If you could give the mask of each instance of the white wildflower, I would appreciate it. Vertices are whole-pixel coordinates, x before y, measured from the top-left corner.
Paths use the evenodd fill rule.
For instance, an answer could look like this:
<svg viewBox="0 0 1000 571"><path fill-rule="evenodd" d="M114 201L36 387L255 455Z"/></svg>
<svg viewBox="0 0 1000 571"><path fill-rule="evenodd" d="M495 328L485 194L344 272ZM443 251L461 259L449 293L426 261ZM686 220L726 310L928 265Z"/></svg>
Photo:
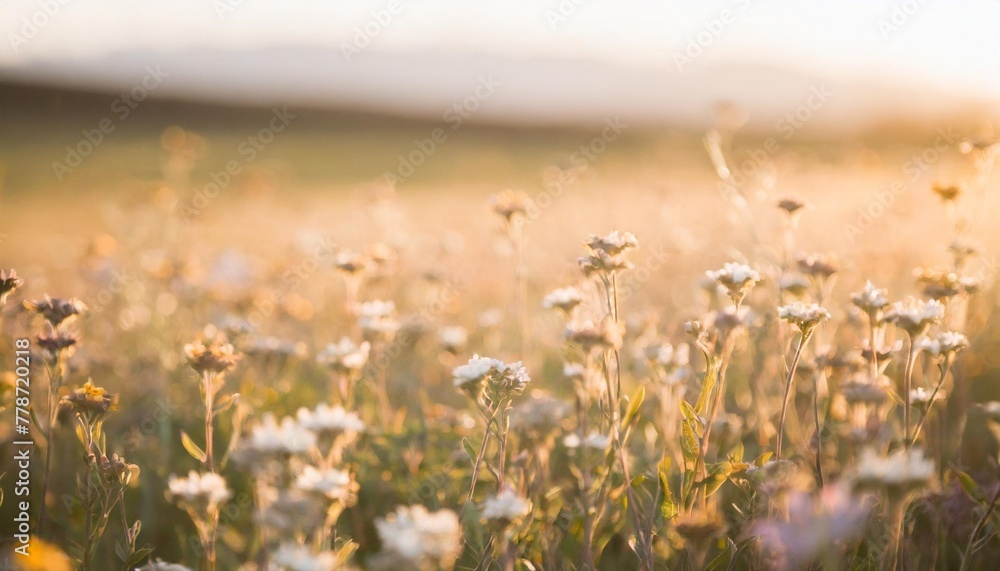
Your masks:
<svg viewBox="0 0 1000 571"><path fill-rule="evenodd" d="M183 477L171 475L168 481L169 494L179 501L194 506L207 506L207 510L212 510L219 504L231 497L231 493L223 477L212 472L201 474L191 470L187 477Z"/></svg>
<svg viewBox="0 0 1000 571"><path fill-rule="evenodd" d="M468 334L465 328L458 326L448 326L441 329L439 333L439 340L442 346L448 351L455 352L465 347L468 342Z"/></svg>
<svg viewBox="0 0 1000 571"><path fill-rule="evenodd" d="M603 451L607 449L610 443L610 437L597 432L593 432L582 438L576 433L568 434L563 440L564 446L569 449L587 449Z"/></svg>
<svg viewBox="0 0 1000 571"><path fill-rule="evenodd" d="M887 306L889 302L886 296L886 290L875 287L871 281L866 281L865 287L862 291L852 294L851 297L852 303L861 309L871 314L878 312Z"/></svg>
<svg viewBox="0 0 1000 571"><path fill-rule="evenodd" d="M331 407L325 403L321 403L312 411L304 407L300 408L297 412L298 423L304 428L319 434L327 433L335 435L346 434L352 435L364 431L367 426L356 413L346 411L342 406Z"/></svg>
<svg viewBox="0 0 1000 571"><path fill-rule="evenodd" d="M312 466L306 466L303 471L295 480L295 487L301 491L317 493L346 504L351 502L358 486L349 472L333 468L325 469L318 469Z"/></svg>
<svg viewBox="0 0 1000 571"><path fill-rule="evenodd" d="M453 371L454 385L458 388L462 388L483 381L490 372L497 360L485 357L481 357L476 353L468 362L467 364L456 367Z"/></svg>
<svg viewBox="0 0 1000 571"><path fill-rule="evenodd" d="M484 504L482 511L482 515L483 519L496 521L504 523L508 523L528 514L531 508L530 502L516 493L513 489L506 488L493 497L487 499Z"/></svg>
<svg viewBox="0 0 1000 571"><path fill-rule="evenodd" d="M457 514L449 509L430 512L422 506L401 507L393 513L376 521L376 529L383 547L381 552L374 557L371 563L375 569L450 569L461 550L461 528Z"/></svg>
<svg viewBox="0 0 1000 571"><path fill-rule="evenodd" d="M944 315L944 306L937 300L922 301L910 298L904 302L897 302L892 305L892 309L886 314L886 320L894 323L912 336L920 335L932 324L940 322Z"/></svg>
<svg viewBox="0 0 1000 571"><path fill-rule="evenodd" d="M919 340L916 347L918 350L926 352L936 357L944 356L948 357L968 347L970 341L962 333L947 331L940 333L933 338L924 337Z"/></svg>
<svg viewBox="0 0 1000 571"><path fill-rule="evenodd" d="M566 287L553 290L544 297L542 304L544 308L549 309L556 308L564 312L569 313L581 303L584 299L580 291L573 287Z"/></svg>
<svg viewBox="0 0 1000 571"><path fill-rule="evenodd" d="M266 414L260 423L252 428L249 440L248 447L257 452L264 453L288 453L292 454L306 452L315 445L316 439L315 433L297 423L290 417L283 418L279 426L273 414Z"/></svg>
<svg viewBox="0 0 1000 571"><path fill-rule="evenodd" d="M290 546L283 545L273 555L272 560L275 565L289 571L332 571L338 567L337 555L330 551L324 551L317 553L313 553L305 547L296 545Z"/></svg>
<svg viewBox="0 0 1000 571"><path fill-rule="evenodd" d="M898 450L887 457L882 457L870 448L864 448L862 452L856 469L855 480L859 485L871 487L883 487L898 490L905 490L925 485L935 475L935 467L933 461L925 458L921 449L905 450Z"/></svg>
<svg viewBox="0 0 1000 571"><path fill-rule="evenodd" d="M779 307L778 312L780 318L796 326L804 333L810 332L814 328L820 323L830 319L830 313L816 303L808 304L801 302L796 302L792 304Z"/></svg>
<svg viewBox="0 0 1000 571"><path fill-rule="evenodd" d="M383 334L390 334L395 332L399 329L400 325L399 321L395 318L395 304L392 300L387 301L376 300L362 303L358 308L358 324L366 333Z"/></svg>
<svg viewBox="0 0 1000 571"><path fill-rule="evenodd" d="M360 371L368 361L370 348L370 344L366 342L356 344L348 338L344 337L336 344L328 344L326 348L317 355L316 359L318 363L340 372L350 373Z"/></svg>
<svg viewBox="0 0 1000 571"><path fill-rule="evenodd" d="M585 243L589 247L595 251L602 251L611 256L616 256L629 249L637 247L638 243L635 237L632 233L628 232L623 233L616 230L606 236L602 237L595 235L588 236Z"/></svg>
<svg viewBox="0 0 1000 571"><path fill-rule="evenodd" d="M747 265L729 262L725 264L722 269L714 271L707 271L706 276L728 291L729 296L735 305L739 305L752 288L761 280L761 275Z"/></svg>

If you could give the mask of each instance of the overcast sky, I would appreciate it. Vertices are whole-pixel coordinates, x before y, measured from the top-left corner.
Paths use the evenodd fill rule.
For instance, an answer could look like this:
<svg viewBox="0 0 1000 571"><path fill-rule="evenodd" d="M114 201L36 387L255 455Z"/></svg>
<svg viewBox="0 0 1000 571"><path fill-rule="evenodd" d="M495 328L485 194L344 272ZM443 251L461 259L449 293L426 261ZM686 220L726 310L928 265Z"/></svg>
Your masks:
<svg viewBox="0 0 1000 571"><path fill-rule="evenodd" d="M337 48L354 39L358 27L383 28L372 35L368 49L381 51L404 50L469 51L509 55L540 55L611 60L627 65L675 65L675 59L700 38L705 46L695 66L736 59L852 77L896 77L1000 94L1000 5L996 0L894 0L733 0L705 1L635 0L399 0L399 10L384 27L374 24L373 11L388 10L390 0L297 0L285 2L258 0L3 0L0 6L0 66L30 65L36 59L94 58L111 52L147 49L168 51L196 47L242 50L282 45L313 45ZM43 12L45 4L60 6L51 16ZM25 19L42 24L35 29Z"/></svg>

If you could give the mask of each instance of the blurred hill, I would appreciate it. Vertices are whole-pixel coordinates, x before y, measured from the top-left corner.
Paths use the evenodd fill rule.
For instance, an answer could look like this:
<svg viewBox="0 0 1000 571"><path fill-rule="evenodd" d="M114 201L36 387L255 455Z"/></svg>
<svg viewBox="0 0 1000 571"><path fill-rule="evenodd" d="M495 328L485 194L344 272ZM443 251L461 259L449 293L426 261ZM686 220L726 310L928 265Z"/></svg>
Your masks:
<svg viewBox="0 0 1000 571"><path fill-rule="evenodd" d="M526 127L595 125L615 116L634 124L702 130L710 125L713 106L720 101L734 102L748 112L748 129L767 134L782 117L810 103L811 93L818 90L830 95L803 125L802 132L821 137L855 136L874 130L906 126L910 131L1000 117L998 102L940 86L929 89L925 84L908 84L882 77L839 83L829 80L821 70L803 72L757 64L702 64L697 57L680 70L673 67L625 66L597 60L470 53L396 52L363 51L348 58L341 50L317 47L275 47L246 51L194 48L171 52L140 51L118 52L100 58L56 61L43 60L0 69L0 81L107 92L127 90L138 84L151 66L169 75L155 90L156 97L230 105L267 106L281 105L439 120L449 107L472 95L482 78L490 78L499 85L467 119L474 123Z"/></svg>

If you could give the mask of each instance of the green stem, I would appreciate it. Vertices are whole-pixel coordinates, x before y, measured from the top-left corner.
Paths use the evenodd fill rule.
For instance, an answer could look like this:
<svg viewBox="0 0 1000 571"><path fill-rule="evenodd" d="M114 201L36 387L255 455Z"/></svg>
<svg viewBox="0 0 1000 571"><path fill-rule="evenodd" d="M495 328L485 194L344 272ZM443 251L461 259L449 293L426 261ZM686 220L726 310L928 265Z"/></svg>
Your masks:
<svg viewBox="0 0 1000 571"><path fill-rule="evenodd" d="M775 456L777 460L781 460L784 428L794 377L803 349L811 336L813 330L806 330L801 332L800 338L786 379L783 402L779 419Z"/></svg>
<svg viewBox="0 0 1000 571"><path fill-rule="evenodd" d="M904 400L904 442L907 448L911 445L910 419L910 414L911 400L910 396L912 375L915 358L914 337L908 333L908 348L907 359L904 370L904 388L903 392Z"/></svg>
<svg viewBox="0 0 1000 571"><path fill-rule="evenodd" d="M951 367L951 359L946 356L946 360L941 365L941 372L940 377L929 399L926 410L923 411L914 431L912 436L912 440L907 441L906 449L910 449L920 436L922 428L930 414L932 408L936 397L944 383Z"/></svg>
<svg viewBox="0 0 1000 571"><path fill-rule="evenodd" d="M819 375L817 372L813 377L813 404L815 424L815 433L816 445L815 464L818 484L821 489L824 485L824 480L822 464L822 443L819 410L818 379Z"/></svg>

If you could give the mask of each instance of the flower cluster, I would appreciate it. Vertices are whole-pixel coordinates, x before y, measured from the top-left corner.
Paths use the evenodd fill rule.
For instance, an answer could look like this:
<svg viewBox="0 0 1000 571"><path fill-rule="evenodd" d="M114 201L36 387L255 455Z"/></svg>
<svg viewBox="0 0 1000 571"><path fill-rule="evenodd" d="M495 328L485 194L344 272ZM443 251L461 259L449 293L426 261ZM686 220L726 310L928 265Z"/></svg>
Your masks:
<svg viewBox="0 0 1000 571"><path fill-rule="evenodd" d="M374 300L360 304L357 310L358 314L358 325L366 334L380 336L394 334L401 326L395 315L395 302L391 301Z"/></svg>
<svg viewBox="0 0 1000 571"><path fill-rule="evenodd" d="M825 309L814 303L808 304L801 302L795 302L795 303L778 308L779 317L784 320L797 327L804 334L808 334L819 324L830 319L830 313Z"/></svg>
<svg viewBox="0 0 1000 571"><path fill-rule="evenodd" d="M944 315L944 306L937 300L924 301L910 298L905 301L894 303L884 319L889 322L894 324L914 337L920 335L932 324L939 323Z"/></svg>
<svg viewBox="0 0 1000 571"><path fill-rule="evenodd" d="M474 394L484 387L495 394L508 396L521 393L530 381L525 368L520 361L508 364L496 359L481 357L477 354L469 360L467 364L456 367L453 371L453 378L455 387Z"/></svg>
<svg viewBox="0 0 1000 571"><path fill-rule="evenodd" d="M190 471L187 477L171 475L168 481L168 495L177 501L191 507L195 510L206 511L214 511L218 505L230 498L232 494L222 476L211 472L200 474L194 471Z"/></svg>
<svg viewBox="0 0 1000 571"><path fill-rule="evenodd" d="M62 397L60 404L85 417L92 418L102 417L115 408L117 400L117 396L100 387L95 386L89 379L81 388L76 389L71 393Z"/></svg>
<svg viewBox="0 0 1000 571"><path fill-rule="evenodd" d="M345 336L337 344L329 343L323 350L319 352L316 358L316 362L337 372L344 373L356 373L363 369L369 358L370 345L368 341L356 344Z"/></svg>
<svg viewBox="0 0 1000 571"><path fill-rule="evenodd" d="M234 366L239 357L230 343L213 342L206 346L202 341L184 345L184 352L188 363L194 370L200 374L210 373L215 374L223 373Z"/></svg>
<svg viewBox="0 0 1000 571"><path fill-rule="evenodd" d="M83 302L75 299L54 299L47 296L43 300L37 301L24 301L24 307L30 311L43 316L53 327L58 327L64 322L76 317L86 311L87 307ZM16 278L7 278L14 287L20 286L20 281Z"/></svg>
<svg viewBox="0 0 1000 571"><path fill-rule="evenodd" d="M379 570L412 569L423 571L452 568L461 550L461 528L458 516L455 512L448 510L429 511L422 506L404 507L400 506L393 513L376 521L376 529L382 544L382 551L372 558L371 567Z"/></svg>
<svg viewBox="0 0 1000 571"><path fill-rule="evenodd" d="M12 269L8 273L4 270L0 270L0 305L6 303L8 296L23 285L23 280L17 277L16 271Z"/></svg>
<svg viewBox="0 0 1000 571"><path fill-rule="evenodd" d="M726 289L734 305L739 306L746 296L761 279L760 274L747 265L731 262L725 264L721 269L713 271L707 271L706 276L720 286Z"/></svg>

